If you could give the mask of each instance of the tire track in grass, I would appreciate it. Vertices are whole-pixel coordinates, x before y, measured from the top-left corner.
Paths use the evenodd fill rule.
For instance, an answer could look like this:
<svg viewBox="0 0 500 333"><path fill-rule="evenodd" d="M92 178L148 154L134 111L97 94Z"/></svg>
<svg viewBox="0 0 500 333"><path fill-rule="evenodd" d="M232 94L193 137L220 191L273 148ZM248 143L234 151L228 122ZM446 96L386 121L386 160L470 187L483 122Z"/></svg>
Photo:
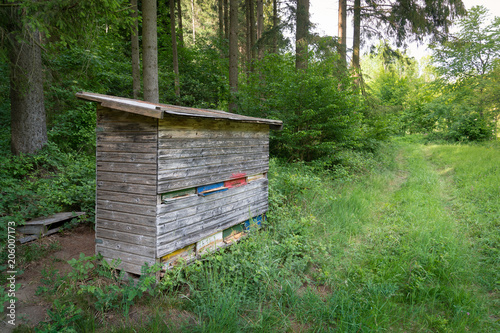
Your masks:
<svg viewBox="0 0 500 333"><path fill-rule="evenodd" d="M404 145L401 149L401 163L407 171L401 179L387 183L387 191L392 190L384 207L374 211L373 218L365 225L356 242L352 242L350 261L342 263L345 268L344 276L345 286L341 288L364 296L369 305L360 315L359 321L370 330L379 330L383 327L398 331L429 331L456 332L470 330L478 325L480 313L476 309L474 293L470 286L471 272L476 266L475 262L468 261L468 251L456 220L450 213L447 207L449 200L450 184L446 183L425 158L422 146Z"/></svg>

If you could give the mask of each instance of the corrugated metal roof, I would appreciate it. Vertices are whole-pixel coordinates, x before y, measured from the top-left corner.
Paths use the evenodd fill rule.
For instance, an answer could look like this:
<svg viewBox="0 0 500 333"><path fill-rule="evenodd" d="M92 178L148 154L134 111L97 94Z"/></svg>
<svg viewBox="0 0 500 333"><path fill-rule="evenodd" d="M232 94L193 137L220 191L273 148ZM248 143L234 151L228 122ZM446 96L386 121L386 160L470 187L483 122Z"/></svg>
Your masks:
<svg viewBox="0 0 500 333"><path fill-rule="evenodd" d="M143 115L161 119L163 118L165 114L179 116L207 118L214 119L226 119L241 122L268 124L272 129L281 129L283 122L279 120L274 120L245 116L217 110L213 110L185 107L163 104L159 104L125 98L86 92L80 92L75 95L81 99L98 102L104 107Z"/></svg>

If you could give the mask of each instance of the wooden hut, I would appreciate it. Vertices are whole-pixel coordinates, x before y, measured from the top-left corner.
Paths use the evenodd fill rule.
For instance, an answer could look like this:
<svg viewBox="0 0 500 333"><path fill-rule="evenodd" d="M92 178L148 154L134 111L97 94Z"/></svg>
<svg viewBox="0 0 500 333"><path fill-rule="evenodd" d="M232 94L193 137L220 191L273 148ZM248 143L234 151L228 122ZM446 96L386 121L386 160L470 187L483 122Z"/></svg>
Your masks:
<svg viewBox="0 0 500 333"><path fill-rule="evenodd" d="M76 94L81 99L97 102L97 133L96 252L101 253L106 260L121 259L119 268L129 273L141 274L141 267L146 263L150 265L159 262L167 269L180 257L190 260L209 248L214 249L239 237L252 220L258 224L268 207L268 193L269 129L281 129L282 121L249 117L220 111L156 104L136 100L84 92Z"/></svg>

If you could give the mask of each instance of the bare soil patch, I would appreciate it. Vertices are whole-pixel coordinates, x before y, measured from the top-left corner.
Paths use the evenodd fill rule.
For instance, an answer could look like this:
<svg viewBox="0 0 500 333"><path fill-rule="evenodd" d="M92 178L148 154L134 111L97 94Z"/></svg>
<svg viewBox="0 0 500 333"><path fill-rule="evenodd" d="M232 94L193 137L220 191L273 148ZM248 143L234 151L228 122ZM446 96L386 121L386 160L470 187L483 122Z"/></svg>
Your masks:
<svg viewBox="0 0 500 333"><path fill-rule="evenodd" d="M44 298L36 295L36 291L41 284L42 274L42 270L57 270L61 275L65 275L71 270L71 266L66 262L74 258L78 258L82 252L87 256L95 255L95 232L89 225L83 225L71 230L49 236L35 241L41 244L57 243L61 247L57 251L53 252L42 258L30 263L24 267L24 272L17 278L16 283L21 286L16 292L16 325L27 324L25 325L34 326L45 320L47 311L52 306ZM7 324L4 317L0 325L0 331L5 332L9 332L13 329L12 325ZM26 244L22 246L27 246L30 244Z"/></svg>

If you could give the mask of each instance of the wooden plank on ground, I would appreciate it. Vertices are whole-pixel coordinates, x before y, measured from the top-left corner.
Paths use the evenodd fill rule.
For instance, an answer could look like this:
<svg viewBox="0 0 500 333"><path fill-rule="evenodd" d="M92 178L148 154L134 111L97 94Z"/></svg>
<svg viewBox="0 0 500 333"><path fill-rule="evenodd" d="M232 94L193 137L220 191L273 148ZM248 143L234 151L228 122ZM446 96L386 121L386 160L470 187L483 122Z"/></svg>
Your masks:
<svg viewBox="0 0 500 333"><path fill-rule="evenodd" d="M43 234L47 233L50 228L56 223L59 227L61 223L64 223L72 219L85 214L85 212L61 212L49 216L36 218L31 220L27 221L24 225L17 227L17 232L18 231L24 234Z"/></svg>

